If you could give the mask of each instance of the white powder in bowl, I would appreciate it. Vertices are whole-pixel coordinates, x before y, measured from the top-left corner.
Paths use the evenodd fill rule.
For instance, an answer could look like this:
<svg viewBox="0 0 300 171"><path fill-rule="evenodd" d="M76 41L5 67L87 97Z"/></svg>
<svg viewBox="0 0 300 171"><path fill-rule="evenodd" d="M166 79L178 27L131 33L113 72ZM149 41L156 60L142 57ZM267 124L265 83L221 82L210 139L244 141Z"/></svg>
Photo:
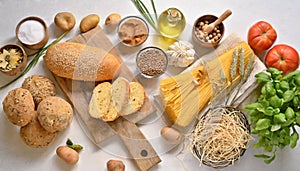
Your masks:
<svg viewBox="0 0 300 171"><path fill-rule="evenodd" d="M44 26L40 22L33 20L28 20L21 24L18 31L18 37L21 42L28 45L32 45L38 43L44 38L45 34L45 30Z"/></svg>

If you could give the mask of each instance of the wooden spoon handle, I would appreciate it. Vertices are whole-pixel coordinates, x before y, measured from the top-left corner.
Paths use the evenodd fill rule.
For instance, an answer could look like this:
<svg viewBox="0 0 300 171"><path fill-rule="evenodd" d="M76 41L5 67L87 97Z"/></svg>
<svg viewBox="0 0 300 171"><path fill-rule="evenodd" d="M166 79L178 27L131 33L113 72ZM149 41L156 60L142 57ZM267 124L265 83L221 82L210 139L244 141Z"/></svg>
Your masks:
<svg viewBox="0 0 300 171"><path fill-rule="evenodd" d="M232 14L232 11L228 9L229 10L227 10L214 22L215 26L219 25L219 24Z"/></svg>

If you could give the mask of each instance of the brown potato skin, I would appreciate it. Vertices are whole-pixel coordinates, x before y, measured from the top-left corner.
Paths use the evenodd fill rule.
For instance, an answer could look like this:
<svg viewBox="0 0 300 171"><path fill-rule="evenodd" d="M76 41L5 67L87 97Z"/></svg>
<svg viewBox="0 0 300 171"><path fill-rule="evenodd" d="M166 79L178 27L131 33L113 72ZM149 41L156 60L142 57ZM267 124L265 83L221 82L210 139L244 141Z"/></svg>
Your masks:
<svg viewBox="0 0 300 171"><path fill-rule="evenodd" d="M120 160L109 160L107 163L107 171L123 171L125 170L125 166L123 162Z"/></svg>
<svg viewBox="0 0 300 171"><path fill-rule="evenodd" d="M69 31L69 30L73 29L76 23L76 21L75 17L72 13L68 12L59 12L61 13L57 13L54 19L54 23L61 29L65 31Z"/></svg>
<svg viewBox="0 0 300 171"><path fill-rule="evenodd" d="M79 159L79 155L78 152L77 152L71 148L66 146L59 146L56 150L57 155L63 160L67 163L73 165L77 163Z"/></svg>
<svg viewBox="0 0 300 171"><path fill-rule="evenodd" d="M83 33L88 31L97 26L100 21L100 17L96 14L91 14L87 16L82 19L80 23L80 31L83 32Z"/></svg>

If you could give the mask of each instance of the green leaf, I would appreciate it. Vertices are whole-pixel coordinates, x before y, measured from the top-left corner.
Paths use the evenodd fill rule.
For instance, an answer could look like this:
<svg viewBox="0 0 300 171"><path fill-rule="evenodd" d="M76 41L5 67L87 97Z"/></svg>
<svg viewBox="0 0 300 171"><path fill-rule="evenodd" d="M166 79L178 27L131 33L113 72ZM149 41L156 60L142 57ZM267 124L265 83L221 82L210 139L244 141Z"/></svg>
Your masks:
<svg viewBox="0 0 300 171"><path fill-rule="evenodd" d="M255 75L255 76L258 82L261 83L265 82L269 82L271 79L270 75L267 74L263 72L261 72Z"/></svg>
<svg viewBox="0 0 300 171"><path fill-rule="evenodd" d="M73 145L73 141L72 143L71 139L68 138L66 142L66 145L69 146Z"/></svg>
<svg viewBox="0 0 300 171"><path fill-rule="evenodd" d="M298 75L300 75L300 70L295 70L297 71L294 71L284 76L283 79L284 80L289 81L287 82L291 81L292 78Z"/></svg>
<svg viewBox="0 0 300 171"><path fill-rule="evenodd" d="M265 143L266 143L264 138L260 138L258 142L252 146L255 148L259 148L264 147Z"/></svg>
<svg viewBox="0 0 300 171"><path fill-rule="evenodd" d="M295 83L297 86L300 86L300 74L299 74L294 77Z"/></svg>
<svg viewBox="0 0 300 171"><path fill-rule="evenodd" d="M295 116L294 110L290 107L288 107L285 112L285 115L287 119L293 119Z"/></svg>
<svg viewBox="0 0 300 171"><path fill-rule="evenodd" d="M267 71L268 72L272 74L270 75L276 75L274 76L280 75L284 72L279 70L275 68L270 67L272 68L268 68Z"/></svg>
<svg viewBox="0 0 300 171"><path fill-rule="evenodd" d="M283 104L283 100L281 99L276 95L275 95L271 97L270 100L270 105L275 108L280 108Z"/></svg>
<svg viewBox="0 0 300 171"><path fill-rule="evenodd" d="M283 95L283 98L284 102L288 102L292 100L293 100L293 99L295 95L293 91L289 90L287 91L285 91Z"/></svg>
<svg viewBox="0 0 300 171"><path fill-rule="evenodd" d="M288 127L295 122L295 118L287 120L283 125L282 123L282 127Z"/></svg>
<svg viewBox="0 0 300 171"><path fill-rule="evenodd" d="M296 108L300 106L300 101L298 96L295 96L293 99L293 106Z"/></svg>
<svg viewBox="0 0 300 171"><path fill-rule="evenodd" d="M281 124L287 121L286 120L285 114L281 113L280 114L274 115L274 122L277 123Z"/></svg>
<svg viewBox="0 0 300 171"><path fill-rule="evenodd" d="M289 83L286 81L281 81L280 84L280 89L284 90L285 91L289 89Z"/></svg>
<svg viewBox="0 0 300 171"><path fill-rule="evenodd" d="M294 131L291 136L290 139L290 146L291 148L295 148L297 144L297 142L299 138L299 136L297 132L295 131Z"/></svg>
<svg viewBox="0 0 300 171"><path fill-rule="evenodd" d="M256 154L258 155L253 155L257 158L269 159L271 156L264 154Z"/></svg>
<svg viewBox="0 0 300 171"><path fill-rule="evenodd" d="M267 164L269 164L274 160L276 156L275 157L275 152L274 154L271 158L267 159L266 159L263 161Z"/></svg>
<svg viewBox="0 0 300 171"><path fill-rule="evenodd" d="M245 105L245 109L250 110L257 110L255 109L260 108L263 106L259 103L253 103L251 104L250 104L246 106Z"/></svg>
<svg viewBox="0 0 300 171"><path fill-rule="evenodd" d="M281 125L279 124L275 124L277 125L272 125L271 130L273 132L274 132L280 129L281 127Z"/></svg>
<svg viewBox="0 0 300 171"><path fill-rule="evenodd" d="M262 118L264 119L260 119L257 121L255 129L258 130L263 130L269 128L271 125L271 120L270 119Z"/></svg>
<svg viewBox="0 0 300 171"><path fill-rule="evenodd" d="M271 96L275 95L276 93L276 91L272 82L268 82L263 86L265 86L267 94Z"/></svg>
<svg viewBox="0 0 300 171"><path fill-rule="evenodd" d="M72 148L74 150L79 153L83 148L82 146L77 144L72 144L74 145L68 145L68 147Z"/></svg>

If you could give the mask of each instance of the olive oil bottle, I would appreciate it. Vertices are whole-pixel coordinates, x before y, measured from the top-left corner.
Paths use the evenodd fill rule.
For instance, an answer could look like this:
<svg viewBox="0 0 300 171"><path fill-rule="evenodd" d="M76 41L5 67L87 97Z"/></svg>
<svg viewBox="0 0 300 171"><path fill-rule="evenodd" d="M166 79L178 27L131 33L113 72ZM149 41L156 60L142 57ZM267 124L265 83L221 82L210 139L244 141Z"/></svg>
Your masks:
<svg viewBox="0 0 300 171"><path fill-rule="evenodd" d="M179 36L183 31L185 27L186 23L186 22L185 18L181 11L176 8L168 8L167 10L163 11L160 15L158 19L158 29L161 34L166 37L170 38L174 38Z"/></svg>

